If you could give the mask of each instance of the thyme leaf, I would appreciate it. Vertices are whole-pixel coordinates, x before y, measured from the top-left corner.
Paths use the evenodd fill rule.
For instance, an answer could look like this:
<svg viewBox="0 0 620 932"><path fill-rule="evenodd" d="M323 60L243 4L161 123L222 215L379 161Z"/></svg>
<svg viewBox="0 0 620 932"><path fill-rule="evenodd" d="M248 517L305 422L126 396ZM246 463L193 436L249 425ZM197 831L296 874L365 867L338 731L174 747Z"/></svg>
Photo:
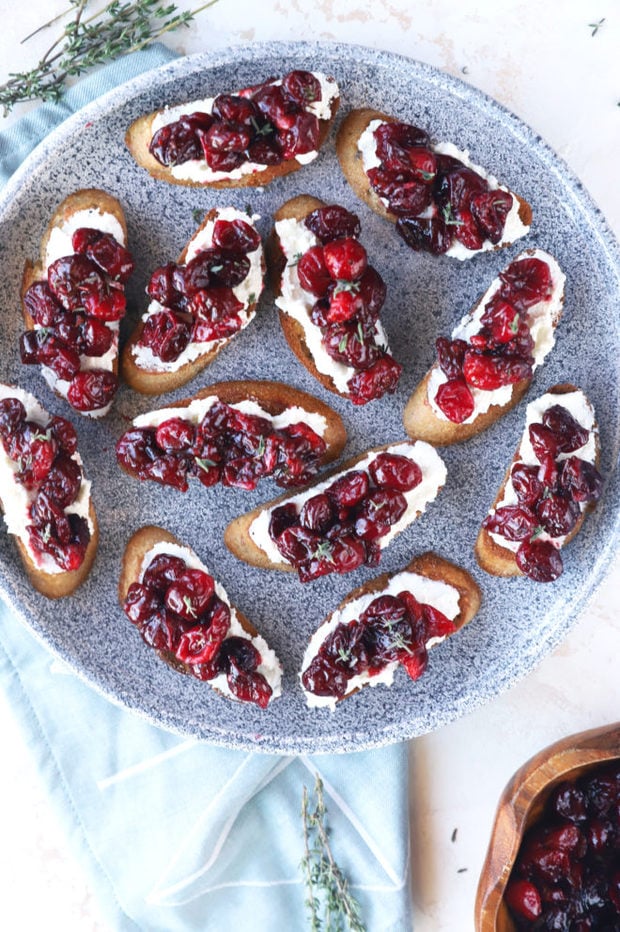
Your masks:
<svg viewBox="0 0 620 932"><path fill-rule="evenodd" d="M443 209L442 211L444 219L446 225L458 226L463 225L463 221L457 219L454 215L452 210L452 206L449 202Z"/></svg>
<svg viewBox="0 0 620 932"><path fill-rule="evenodd" d="M312 559L326 559L329 563L334 563L333 554L333 548L331 542L327 541L322 541L318 546L312 555Z"/></svg>
<svg viewBox="0 0 620 932"><path fill-rule="evenodd" d="M605 16L598 21L599 22L593 23L589 23L587 27L591 29L591 37L595 36L603 25L605 21Z"/></svg>
<svg viewBox="0 0 620 932"><path fill-rule="evenodd" d="M195 460L198 466L206 471L211 468L217 465L215 462L207 458L200 458L196 457Z"/></svg>

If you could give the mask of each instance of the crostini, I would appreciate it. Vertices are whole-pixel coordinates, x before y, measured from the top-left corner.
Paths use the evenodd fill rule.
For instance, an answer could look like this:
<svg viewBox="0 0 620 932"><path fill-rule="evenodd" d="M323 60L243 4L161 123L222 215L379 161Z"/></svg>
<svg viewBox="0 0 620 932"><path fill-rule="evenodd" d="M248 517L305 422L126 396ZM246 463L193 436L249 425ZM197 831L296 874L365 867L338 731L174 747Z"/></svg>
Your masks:
<svg viewBox="0 0 620 932"><path fill-rule="evenodd" d="M366 686L391 685L400 664L412 680L417 680L428 667L428 650L459 630L473 618L479 609L481 596L478 586L467 571L432 553L426 553L413 559L402 571L381 575L351 592L335 611L330 614L313 635L304 655L300 677L307 704L313 708L327 707L333 711L338 703Z"/></svg>
<svg viewBox="0 0 620 932"><path fill-rule="evenodd" d="M563 311L565 276L554 258L540 249L524 251L502 271L472 310L453 331L451 339L440 337L436 343L438 360L421 381L407 403L403 417L407 435L441 445L446 445L463 441L483 431L517 404L529 388L534 371L542 364L555 343L555 331Z"/></svg>
<svg viewBox="0 0 620 932"><path fill-rule="evenodd" d="M195 377L253 320L263 287L265 268L261 238L254 225L257 218L235 208L212 208L184 248L177 263L171 262L155 270L146 289L151 300L147 310L122 351L122 377L134 390L147 395L157 395L177 389Z"/></svg>
<svg viewBox="0 0 620 932"><path fill-rule="evenodd" d="M132 428L119 439L116 450L119 465L133 477L148 479L186 491L191 475L207 487L220 483L226 486L250 490L264 477L271 477L282 487L298 486L308 481L321 466L338 458L346 441L346 431L340 416L327 405L313 396L280 382L244 380L217 383L201 389L194 397L177 402L173 406L149 412L134 419Z"/></svg>
<svg viewBox="0 0 620 932"><path fill-rule="evenodd" d="M81 458L77 450L77 436L72 424L62 417L49 415L31 394L15 386L0 384L0 500L7 529L15 538L21 559L31 583L37 590L52 600L71 595L86 578L93 564L98 546L98 525L90 492L91 484L85 477Z"/></svg>
<svg viewBox="0 0 620 932"><path fill-rule="evenodd" d="M366 251L359 241L360 225L357 216L337 205L328 206L316 198L305 195L288 200L274 215L275 225L268 249L274 290L282 329L289 345L299 360L326 389L349 399L358 406L395 391L402 368L390 355L386 334L379 320L379 314L385 299L386 287L379 273L368 264Z"/></svg>
<svg viewBox="0 0 620 932"><path fill-rule="evenodd" d="M371 109L351 110L341 125L336 142L337 153L343 173L357 196L379 215L393 223L403 240L414 250L446 255L461 260L469 259L481 252L507 246L528 233L532 222L532 209L526 201L501 184L483 168L470 160L468 151L461 150L451 143L433 143L425 130Z"/></svg>
<svg viewBox="0 0 620 932"><path fill-rule="evenodd" d="M435 498L445 483L447 473L445 465L433 447L423 442L400 442L369 450L327 474L319 477L302 491L285 495L233 520L224 532L225 543L234 555L245 562L265 569L297 571L301 582L307 582L330 573L348 573L363 565L375 566L379 563L382 550L417 518Z"/></svg>
<svg viewBox="0 0 620 932"><path fill-rule="evenodd" d="M170 183L198 187L230 188L265 185L313 161L327 138L339 105L339 90L336 81L323 73L295 70L280 79L270 78L261 84L237 91L169 107L143 116L132 123L126 134L126 145L137 163L154 177Z"/></svg>
<svg viewBox="0 0 620 932"><path fill-rule="evenodd" d="M570 384L561 384L527 405L525 430L521 442L488 515L483 522L475 547L477 561L485 571L496 576L526 575L537 582L552 582L562 574L563 566L560 548L573 539L582 526L586 513L592 509L602 493L602 478L597 468L600 454L599 434L594 411L583 391Z"/></svg>
<svg viewBox="0 0 620 932"><path fill-rule="evenodd" d="M73 193L60 204L49 223L42 241L40 258L36 264L26 262L21 289L23 319L27 328L20 340L21 361L25 364L40 364L45 378L52 390L81 414L97 418L109 411L117 389L119 322L125 313L126 303L124 286L135 266L127 247L127 229L122 207L115 198L101 190L87 189Z"/></svg>
<svg viewBox="0 0 620 932"><path fill-rule="evenodd" d="M280 695L282 670L279 660L248 619L231 603L222 585L215 579L193 551L164 529L154 526L140 528L129 540L123 557L119 587L119 600L126 615L136 627L145 643L156 650L160 658L177 671L207 682L221 695L234 700L253 703L264 709Z"/></svg>

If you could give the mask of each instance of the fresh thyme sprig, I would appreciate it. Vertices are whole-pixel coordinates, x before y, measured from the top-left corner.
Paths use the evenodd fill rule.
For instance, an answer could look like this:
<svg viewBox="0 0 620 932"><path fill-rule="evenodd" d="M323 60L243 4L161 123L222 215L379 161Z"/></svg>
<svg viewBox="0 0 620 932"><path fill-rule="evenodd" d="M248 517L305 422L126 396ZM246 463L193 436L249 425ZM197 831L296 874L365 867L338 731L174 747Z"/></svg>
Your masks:
<svg viewBox="0 0 620 932"><path fill-rule="evenodd" d="M56 102L61 99L68 79L79 75L95 66L141 49L166 33L188 24L200 13L219 1L211 0L191 11L179 12L174 3L166 4L158 0L136 0L124 3L114 0L90 15L85 15L91 0L70 0L69 8L29 35L23 42L73 11L73 16L36 66L28 71L10 74L8 80L0 86L0 102L5 116L19 103L34 100Z"/></svg>
<svg viewBox="0 0 620 932"><path fill-rule="evenodd" d="M362 922L359 905L349 891L348 882L334 859L329 843L322 781L317 774L314 791L317 800L314 809L310 807L307 788L303 787L302 812L305 853L301 863L304 873L307 891L306 905L308 909L311 932L343 932L347 928L353 932L366 932L366 928Z"/></svg>

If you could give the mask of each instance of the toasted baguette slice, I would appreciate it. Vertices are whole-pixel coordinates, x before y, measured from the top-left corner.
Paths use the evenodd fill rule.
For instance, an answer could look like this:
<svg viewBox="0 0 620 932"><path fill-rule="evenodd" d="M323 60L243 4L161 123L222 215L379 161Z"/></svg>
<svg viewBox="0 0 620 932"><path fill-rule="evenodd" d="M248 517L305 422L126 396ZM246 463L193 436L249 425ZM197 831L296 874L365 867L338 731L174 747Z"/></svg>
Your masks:
<svg viewBox="0 0 620 932"><path fill-rule="evenodd" d="M351 393L339 388L331 372L335 370L350 370L346 378L351 378L358 370L334 360L325 353L321 355L322 364L308 344L304 325L287 311L286 299L283 295L283 275L287 265L287 258L275 226L266 247L271 283L279 310L279 318L283 333L291 349L300 362L321 385L329 391L342 397L351 398ZM319 199L308 195L300 195L284 203L274 214L274 223L284 220L303 221L310 213L327 205ZM380 343L389 351L384 331L378 323L376 333ZM307 325L320 341L321 329L313 323L307 316ZM308 292L303 292L307 297L307 308L308 314L317 299Z"/></svg>
<svg viewBox="0 0 620 932"><path fill-rule="evenodd" d="M439 637L429 637L426 642L427 649L441 643L445 638L461 629L476 615L481 603L481 593L479 587L467 571L430 551L412 559L404 569L378 576L352 591L322 623L313 635L304 655L300 678L318 653L321 645L340 623L348 623L357 619L374 599L384 594L397 595L402 591L410 591L420 604L429 604L441 610L437 604L439 592L450 600L450 616L454 629ZM393 676L398 666L398 660L386 664L385 668L377 675L364 674L349 678L350 686L341 698L318 696L307 690L302 682L302 688L310 707L331 707L332 712L338 703L360 691L365 686L382 684L391 685ZM433 586L435 600L422 588L425 584L424 579L442 583L457 591L452 594ZM356 610L347 612L346 619L342 613L345 608L355 605ZM423 580L412 579L404 574L414 574Z"/></svg>
<svg viewBox="0 0 620 932"><path fill-rule="evenodd" d="M136 352L145 324L145 319L140 320L124 347L122 354L122 374L124 379L134 390L146 395L158 395L175 390L193 379L215 359L217 355L237 337L254 318L264 283L265 266L262 245L255 252L249 254L251 267L247 277L257 274L253 272L259 262L261 272L260 285L244 305L241 312L246 318L240 329L227 338L201 343L190 343L180 358L193 349L198 353L194 358L180 364L176 363L162 364L162 368L150 367L138 363ZM214 208L208 212L202 223L185 246L178 259L178 264L186 263L192 244L201 237L202 232L222 214L238 214L245 222L249 222L248 216L243 212L239 212L229 209ZM149 306L154 312L162 308L157 302L152 302ZM209 247L209 241L196 254Z"/></svg>
<svg viewBox="0 0 620 932"><path fill-rule="evenodd" d="M225 404L232 405L247 401L256 402L267 416L275 417L292 408L300 408L312 415L318 415L325 420L325 428L322 438L327 446L319 461L322 466L339 458L346 442L347 436L346 429L340 416L324 402L307 393L281 382L253 380L240 380L215 383L199 390L194 396L175 402L164 410L169 413L166 417L173 417L178 409L179 415L195 401L214 396ZM134 426L145 426L153 414L156 418L162 408L134 419ZM122 468L129 472L125 466L121 463Z"/></svg>
<svg viewBox="0 0 620 932"><path fill-rule="evenodd" d="M38 486L29 491L16 481L16 465L6 453L0 440L0 505L8 526L23 526L23 532L8 531L13 535L26 572L33 587L48 598L55 599L69 596L84 582L92 567L98 547L98 525L94 505L89 491L87 498L88 505L87 517L90 527L90 538L86 548L83 561L77 569L50 571L44 566L54 567L53 557L42 558L31 548L27 529L30 519L24 509L30 506L36 495ZM17 398L26 407L27 419L39 424L45 431L51 419L33 395L14 386L0 384L0 399ZM75 454L71 457L78 462L84 480L84 474L81 460Z"/></svg>
<svg viewBox="0 0 620 932"><path fill-rule="evenodd" d="M479 532L475 546L475 554L480 567L492 575L506 577L524 575L517 564L514 552L507 547L501 546L483 526ZM600 458L600 445L598 429L593 412L585 395L575 386L569 383L563 383L550 388L546 395L557 396L557 403L562 404L562 397L578 392L592 413L592 426L591 431L594 447L593 465L598 467ZM513 466L521 460L521 442L507 470L498 492L489 511L493 512L503 501ZM561 545L562 547L571 541L578 533L582 526L586 516L595 507L592 501L582 508L582 512L571 532L565 537ZM532 423L540 422L540 417L533 414L545 395L529 404L526 418L533 417ZM527 437L527 425L522 439ZM580 451L576 450L572 455L578 456Z"/></svg>
<svg viewBox="0 0 620 932"><path fill-rule="evenodd" d="M154 122L157 117L165 114L167 110L158 110L138 118L128 128L125 138L126 145L138 165L147 170L152 177L173 184L194 187L207 187L220 189L264 186L279 178L299 170L305 163L294 158L288 159L276 165L268 166L243 174L237 178L221 178L217 180L194 179L179 177L170 166L163 165L149 152L149 146L154 133ZM319 119L319 151L327 139L339 106L340 99L337 95L331 102L328 119ZM183 112L190 113L197 110L204 112L206 101L192 101L183 107ZM206 160L196 160L194 164L206 166ZM175 111L179 111L180 107L174 107ZM326 79L332 83L334 79Z"/></svg>
<svg viewBox="0 0 620 932"><path fill-rule="evenodd" d="M121 246L127 247L128 236L126 221L122 207L119 201L107 192L97 189L83 189L71 194L60 204L49 222L42 239L39 259L34 263L29 261L25 263L21 286L22 314L27 330L34 330L36 325L23 301L24 297L30 286L39 281L47 279L47 254L54 231L59 231L66 227L72 230L76 216L82 212L90 212L81 225L99 228L107 214L112 218L117 232L122 234ZM61 388L68 383L62 383L55 376L53 372L46 367L43 374L55 393L66 401L66 389ZM101 367L110 369L114 374L118 375L118 330L113 327L114 333L111 358ZM86 416L99 417L109 412L110 404L103 408L85 412L80 411L76 412ZM96 368L97 357L88 357L88 368Z"/></svg>
<svg viewBox="0 0 620 932"><path fill-rule="evenodd" d="M191 549L184 545L173 535L161 527L153 526L145 526L134 533L128 542L123 556L118 588L119 601L123 608L130 587L133 583L141 581L146 556L156 547L163 545L161 552L167 552L191 562L192 567L203 570L211 575L205 566ZM269 702L280 695L281 667L277 658L260 635L255 627L241 611L230 603L223 588L216 582L216 594L229 605L231 612L231 626L226 637L233 636L251 639L264 661L258 669L264 675L272 689ZM157 650L158 656L176 671L188 675L196 675L189 663L179 660L172 650ZM214 679L208 681L218 693L228 698L237 699L228 688L225 675L220 674ZM166 546L170 546L169 552Z"/></svg>
<svg viewBox="0 0 620 932"><path fill-rule="evenodd" d="M470 422L455 423L442 416L430 402L429 390L437 391L433 383L442 374L437 361L422 379L407 402L403 415L403 421L406 433L411 437L424 440L442 446L462 442L484 431L519 403L531 385L532 378L522 379L506 388L507 399L490 403L487 410L480 410ZM565 278L554 258L540 250L532 249L519 254L513 262L530 257L544 258L552 271L554 290L549 303L547 328L551 336L557 327L563 311ZM459 337L472 325L475 315L482 312L484 306L496 287L501 283L497 277L490 287L452 333L452 339ZM533 372L541 364L553 345L552 340L535 348L536 357ZM475 389L474 395L478 409L493 397L493 393ZM528 310L527 319L530 329L538 325L535 320L537 307L542 306L541 302Z"/></svg>
<svg viewBox="0 0 620 932"><path fill-rule="evenodd" d="M378 120L384 123L399 122L397 118L372 109L358 109L350 112L341 124L336 141L336 150L343 173L356 195L362 200L376 213L384 219L396 224L398 216L391 212L383 201L371 186L363 164L362 156L358 146L359 139L371 122ZM529 228L532 221L532 209L528 202L514 192L508 191L518 203L518 217L523 227ZM498 249L511 244L515 240L511 238L494 245L487 239L483 245L483 249ZM483 169L470 163L467 152L461 152L460 159L478 174L485 174ZM458 258L468 258L483 250L467 250L465 254L462 247L458 252ZM457 254L452 246L446 255ZM518 235L524 235L526 229Z"/></svg>
<svg viewBox="0 0 620 932"><path fill-rule="evenodd" d="M293 571L295 567L278 554L279 560L274 559L252 539L252 525L258 517L268 525L268 517L273 509L294 499L299 508L302 502L316 494L333 480L359 467L361 463L376 454L389 450L417 461L422 460L422 484L425 494L406 517L403 525L398 528L398 534L422 514L429 502L434 500L444 484L447 473L444 463L434 449L428 444L410 444L401 442L376 447L348 460L343 464L321 475L302 489L287 493L233 520L226 529L224 539L227 547L234 555L245 562L263 569L285 571Z"/></svg>

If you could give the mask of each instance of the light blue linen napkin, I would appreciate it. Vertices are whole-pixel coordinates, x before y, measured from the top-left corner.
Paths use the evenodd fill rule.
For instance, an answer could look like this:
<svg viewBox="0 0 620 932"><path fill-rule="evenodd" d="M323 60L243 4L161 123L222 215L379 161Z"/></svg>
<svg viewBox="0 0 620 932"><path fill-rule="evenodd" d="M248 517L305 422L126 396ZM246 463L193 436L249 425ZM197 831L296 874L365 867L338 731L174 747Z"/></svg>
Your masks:
<svg viewBox="0 0 620 932"><path fill-rule="evenodd" d="M379 750L340 755L286 757L231 751L170 733L107 701L50 654L0 603L0 684L21 726L74 851L87 870L104 915L112 929L157 932L242 929L297 932L308 928L302 872L303 840L300 810L303 785L312 790L316 772L323 777L333 852L350 883L368 932L407 932L412 928L409 889L408 775L407 745L403 744ZM159 44L104 67L71 88L61 104L40 107L0 135L0 184L4 184L34 146L66 117L109 89L175 56Z"/></svg>

